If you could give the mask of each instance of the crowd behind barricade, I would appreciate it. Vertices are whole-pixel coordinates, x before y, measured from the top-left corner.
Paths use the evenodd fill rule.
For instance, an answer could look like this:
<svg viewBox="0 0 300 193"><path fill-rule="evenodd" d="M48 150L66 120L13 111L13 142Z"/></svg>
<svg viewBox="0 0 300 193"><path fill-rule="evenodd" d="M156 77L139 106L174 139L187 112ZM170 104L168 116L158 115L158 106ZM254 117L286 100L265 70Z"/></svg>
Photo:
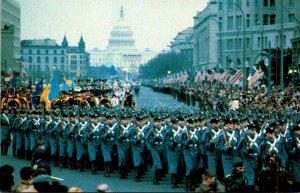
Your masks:
<svg viewBox="0 0 300 193"><path fill-rule="evenodd" d="M32 160L32 165L42 166L51 175L50 165L64 169L76 169L80 172L88 170L93 174L103 171L104 177L110 177L112 172L118 170L120 179L127 179L129 171L134 171L134 176L136 183L142 181L144 175L149 175L151 169L153 176L152 184L157 185L169 174L172 188L177 188L179 184L184 184L185 191L214 192L238 192L245 191L252 192L299 191L300 183L300 137L299 114L299 96L296 88L290 88L274 93L269 97L261 90L254 92L244 93L239 90L219 89L215 86L210 86L210 89L198 88L199 92L197 96L204 99L198 101L199 107L162 107L154 109L138 108L121 108L91 107L74 105L45 111L41 109L30 110L26 109L1 109L1 156L7 155L8 147L12 147L12 153L16 158Z"/></svg>

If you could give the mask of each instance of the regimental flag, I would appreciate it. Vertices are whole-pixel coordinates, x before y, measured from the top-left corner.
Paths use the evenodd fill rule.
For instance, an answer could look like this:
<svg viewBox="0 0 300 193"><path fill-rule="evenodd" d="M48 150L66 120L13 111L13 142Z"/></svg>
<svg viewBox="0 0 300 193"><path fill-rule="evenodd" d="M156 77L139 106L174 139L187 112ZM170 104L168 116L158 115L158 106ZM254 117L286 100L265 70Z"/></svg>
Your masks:
<svg viewBox="0 0 300 193"><path fill-rule="evenodd" d="M74 82L73 80L66 80L65 84L62 86L62 89L68 92L70 90L75 87L74 86L74 84L73 86Z"/></svg>
<svg viewBox="0 0 300 193"><path fill-rule="evenodd" d="M52 101L58 97L60 92L60 90L59 77L57 71L54 71L53 77L51 81L50 82L50 89L48 97L49 100Z"/></svg>
<svg viewBox="0 0 300 193"><path fill-rule="evenodd" d="M249 89L253 89L253 88L256 84L260 77L263 76L264 73L262 69L260 67L259 70L256 71L253 76L251 76L250 80L249 78L249 83L248 85Z"/></svg>
<svg viewBox="0 0 300 193"><path fill-rule="evenodd" d="M45 109L47 110L49 109L51 105L51 101L49 101L49 98L48 98L50 90L50 84L48 84L44 89L40 97L40 99L44 101L45 103Z"/></svg>
<svg viewBox="0 0 300 193"><path fill-rule="evenodd" d="M235 73L231 78L230 82L232 83L230 84L236 84L240 78L241 78L243 74L242 70L239 70L235 69Z"/></svg>

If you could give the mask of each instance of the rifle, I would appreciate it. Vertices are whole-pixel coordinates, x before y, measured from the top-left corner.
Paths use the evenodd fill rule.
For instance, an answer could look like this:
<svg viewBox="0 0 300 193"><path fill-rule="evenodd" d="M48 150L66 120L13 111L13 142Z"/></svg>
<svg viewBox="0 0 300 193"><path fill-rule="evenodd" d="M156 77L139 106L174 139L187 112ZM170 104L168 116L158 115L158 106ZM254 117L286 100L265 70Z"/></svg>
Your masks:
<svg viewBox="0 0 300 193"><path fill-rule="evenodd" d="M253 149L252 148L249 143L247 134L246 134L244 129L242 126L241 129L243 135L245 139L246 144L249 149Z"/></svg>
<svg viewBox="0 0 300 193"><path fill-rule="evenodd" d="M226 134L226 133L223 126L222 125L221 129L223 133L224 139L227 147L231 147L231 145L228 141Z"/></svg>

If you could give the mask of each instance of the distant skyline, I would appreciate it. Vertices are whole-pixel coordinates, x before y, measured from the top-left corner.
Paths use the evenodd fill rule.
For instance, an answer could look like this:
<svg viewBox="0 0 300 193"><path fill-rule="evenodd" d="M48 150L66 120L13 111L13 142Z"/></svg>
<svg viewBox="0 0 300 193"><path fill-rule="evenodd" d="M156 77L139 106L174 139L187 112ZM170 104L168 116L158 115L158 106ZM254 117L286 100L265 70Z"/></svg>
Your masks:
<svg viewBox="0 0 300 193"><path fill-rule="evenodd" d="M156 51L167 49L167 45L176 37L177 33L188 27L193 26L193 17L198 11L202 11L209 0L19 0L21 7L21 40L28 39L41 39L48 38L55 39L58 44L61 44L64 34L66 34L70 47L78 44L81 33L86 43L86 50L91 50L96 47L100 49L105 49L108 45L108 41L112 27L118 22L121 5L124 10L126 23L132 28L136 42L136 48L140 50L147 48Z"/></svg>

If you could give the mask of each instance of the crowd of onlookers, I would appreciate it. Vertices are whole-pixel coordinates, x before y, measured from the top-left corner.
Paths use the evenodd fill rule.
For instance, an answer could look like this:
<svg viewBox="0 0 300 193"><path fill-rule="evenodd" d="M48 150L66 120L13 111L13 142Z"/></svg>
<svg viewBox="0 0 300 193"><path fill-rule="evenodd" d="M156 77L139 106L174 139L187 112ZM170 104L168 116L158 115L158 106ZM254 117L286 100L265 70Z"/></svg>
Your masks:
<svg viewBox="0 0 300 193"><path fill-rule="evenodd" d="M15 184L15 180L16 176L18 176L13 166L9 165L2 165L0 169L0 192L84 192L84 190L78 187L68 187L62 183L54 177L49 175L46 169L40 167L35 169L30 166L25 166L20 169L19 176L21 180L20 184ZM111 192L110 187L106 184L101 184L97 187L95 187L95 192Z"/></svg>

